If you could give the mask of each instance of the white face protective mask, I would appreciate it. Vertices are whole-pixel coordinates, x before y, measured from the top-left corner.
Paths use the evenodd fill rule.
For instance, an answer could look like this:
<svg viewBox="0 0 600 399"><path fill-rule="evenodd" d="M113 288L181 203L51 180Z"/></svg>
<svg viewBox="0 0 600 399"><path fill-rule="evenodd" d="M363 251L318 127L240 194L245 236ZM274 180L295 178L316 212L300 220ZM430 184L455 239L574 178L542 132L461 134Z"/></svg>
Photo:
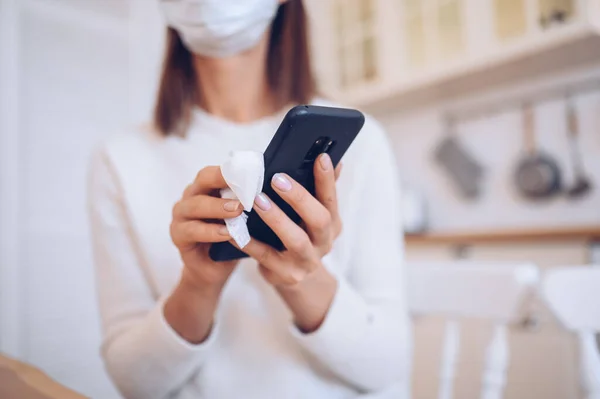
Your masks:
<svg viewBox="0 0 600 399"><path fill-rule="evenodd" d="M276 15L279 4L278 0L161 0L161 5L168 25L178 31L187 48L195 54L218 58L230 56L251 48L258 43Z"/></svg>

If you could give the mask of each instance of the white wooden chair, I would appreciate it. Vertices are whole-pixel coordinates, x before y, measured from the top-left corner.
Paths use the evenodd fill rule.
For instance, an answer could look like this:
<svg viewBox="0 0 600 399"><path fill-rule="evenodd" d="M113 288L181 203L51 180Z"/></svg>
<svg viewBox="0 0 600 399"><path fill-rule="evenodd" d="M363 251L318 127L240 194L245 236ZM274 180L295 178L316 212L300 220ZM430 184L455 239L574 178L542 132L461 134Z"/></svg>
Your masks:
<svg viewBox="0 0 600 399"><path fill-rule="evenodd" d="M482 374L482 399L502 399L509 360L507 329L508 324L519 322L525 318L529 298L533 297L539 280L539 272L537 267L531 264L492 264L468 262L408 264L408 289L410 310L413 316L424 316L431 315L442 316L447 319L444 336L444 346L440 370L440 382L438 399L452 399L456 364L459 355L460 341L459 318L478 318L494 323L493 336L486 352L485 365Z"/></svg>
<svg viewBox="0 0 600 399"><path fill-rule="evenodd" d="M578 336L580 348L580 363L581 383L587 399L600 399L600 356L595 338L595 333L600 331L600 267L585 266L573 267L555 268L545 274L543 285L543 294L548 305L562 324L568 329L575 332Z"/></svg>

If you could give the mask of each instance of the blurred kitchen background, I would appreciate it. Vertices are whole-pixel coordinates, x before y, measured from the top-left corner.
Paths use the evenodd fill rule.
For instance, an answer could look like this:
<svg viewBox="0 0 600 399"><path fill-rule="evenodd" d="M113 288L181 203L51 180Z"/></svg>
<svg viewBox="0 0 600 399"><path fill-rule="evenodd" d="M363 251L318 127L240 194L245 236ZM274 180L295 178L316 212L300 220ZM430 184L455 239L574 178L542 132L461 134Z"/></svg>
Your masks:
<svg viewBox="0 0 600 399"><path fill-rule="evenodd" d="M465 261L472 264L494 262L534 263L543 272L555 267L600 264L600 0L304 0L310 12L314 63L323 95L372 114L384 124L396 152L405 195L402 205L405 211L407 261L414 264ZM103 370L98 349L100 337L85 207L85 184L89 152L101 139L148 120L153 104L165 30L155 0L0 0L0 351L36 365L63 384L95 398L117 397ZM579 342L537 298L528 302L526 316L510 326L507 342L510 354L504 397L531 399L582 399ZM494 324L466 317L461 323L460 354L456 357L453 388L456 398L478 398L484 383L481 376ZM416 324L414 398L435 398L439 389L446 321L433 317Z"/></svg>

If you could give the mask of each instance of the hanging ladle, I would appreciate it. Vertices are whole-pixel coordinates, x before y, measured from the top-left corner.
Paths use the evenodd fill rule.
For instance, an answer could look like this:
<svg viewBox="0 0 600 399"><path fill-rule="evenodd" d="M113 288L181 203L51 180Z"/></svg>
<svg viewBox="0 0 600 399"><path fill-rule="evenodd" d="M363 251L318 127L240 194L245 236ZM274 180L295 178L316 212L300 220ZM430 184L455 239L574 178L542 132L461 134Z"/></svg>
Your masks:
<svg viewBox="0 0 600 399"><path fill-rule="evenodd" d="M566 193L569 198L578 198L584 196L591 190L592 186L591 180L585 172L581 153L578 140L579 132L579 125L577 116L571 99L567 99L566 103L567 117L567 126L569 143L574 174L574 181L572 186L568 188Z"/></svg>

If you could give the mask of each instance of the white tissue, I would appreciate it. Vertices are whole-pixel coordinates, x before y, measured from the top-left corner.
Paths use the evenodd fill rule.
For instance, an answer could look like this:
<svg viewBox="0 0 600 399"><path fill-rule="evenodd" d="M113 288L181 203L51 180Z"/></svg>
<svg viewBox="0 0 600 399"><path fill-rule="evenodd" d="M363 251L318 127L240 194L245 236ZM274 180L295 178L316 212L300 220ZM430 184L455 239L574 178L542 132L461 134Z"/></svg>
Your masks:
<svg viewBox="0 0 600 399"><path fill-rule="evenodd" d="M229 188L222 189L220 192L222 198L233 199L238 199L243 206L245 211L251 212L255 197L262 191L264 176L264 159L262 153L253 151L236 151L231 153L229 157L221 166L221 172ZM240 248L244 248L250 242L250 237L247 226L247 215L243 213L239 216L234 218L225 219L226 226L230 234L236 243Z"/></svg>

